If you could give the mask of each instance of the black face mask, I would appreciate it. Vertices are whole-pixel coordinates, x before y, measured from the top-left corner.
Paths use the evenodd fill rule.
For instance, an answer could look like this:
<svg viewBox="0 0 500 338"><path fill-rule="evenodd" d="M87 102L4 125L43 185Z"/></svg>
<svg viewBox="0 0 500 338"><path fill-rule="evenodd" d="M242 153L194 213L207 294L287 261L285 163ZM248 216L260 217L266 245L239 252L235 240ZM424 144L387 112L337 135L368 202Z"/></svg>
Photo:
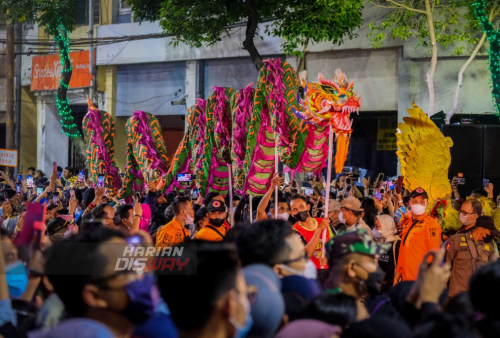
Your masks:
<svg viewBox="0 0 500 338"><path fill-rule="evenodd" d="M380 295L381 292L382 282L385 276L385 272L382 270L380 266L377 266L377 267L376 271L368 273L368 279L362 282L366 284L366 285L368 293L372 296ZM357 266L359 266L364 269L364 268L359 265Z"/></svg>
<svg viewBox="0 0 500 338"><path fill-rule="evenodd" d="M295 217L298 221L302 222L306 221L309 217L309 212L307 211L300 211L302 212L298 212Z"/></svg>
<svg viewBox="0 0 500 338"><path fill-rule="evenodd" d="M289 217L288 221L293 224L297 223L298 221L296 217L291 215L289 215Z"/></svg>
<svg viewBox="0 0 500 338"><path fill-rule="evenodd" d="M220 227L224 223L225 219L217 218L215 219L209 219L209 224L210 224L216 227Z"/></svg>

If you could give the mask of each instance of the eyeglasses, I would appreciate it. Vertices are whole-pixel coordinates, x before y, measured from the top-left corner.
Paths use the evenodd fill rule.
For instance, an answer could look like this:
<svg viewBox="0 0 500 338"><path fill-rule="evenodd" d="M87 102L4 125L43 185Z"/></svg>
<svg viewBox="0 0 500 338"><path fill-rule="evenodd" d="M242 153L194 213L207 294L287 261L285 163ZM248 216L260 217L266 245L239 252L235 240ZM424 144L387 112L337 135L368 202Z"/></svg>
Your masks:
<svg viewBox="0 0 500 338"><path fill-rule="evenodd" d="M297 258L281 262L280 264L288 265L295 262L303 260L305 260L309 259L309 256L307 252L305 252L304 255Z"/></svg>

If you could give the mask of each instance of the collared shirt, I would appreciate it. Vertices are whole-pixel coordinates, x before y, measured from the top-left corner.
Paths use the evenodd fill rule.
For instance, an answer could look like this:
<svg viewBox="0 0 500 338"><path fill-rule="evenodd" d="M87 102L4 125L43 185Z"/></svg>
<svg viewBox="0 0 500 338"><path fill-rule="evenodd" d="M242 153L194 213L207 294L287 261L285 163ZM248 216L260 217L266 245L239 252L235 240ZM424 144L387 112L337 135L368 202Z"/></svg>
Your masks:
<svg viewBox="0 0 500 338"><path fill-rule="evenodd" d="M352 232L357 230L358 229L362 229L367 230L371 237L373 237L371 228L367 225L361 217L360 217L357 222L350 226L346 224L347 229L345 230L348 232Z"/></svg>
<svg viewBox="0 0 500 338"><path fill-rule="evenodd" d="M189 231L182 226L174 216L173 220L162 227L157 231L156 238L156 248L169 247L175 246L177 244L181 243L185 241L186 237L189 237Z"/></svg>

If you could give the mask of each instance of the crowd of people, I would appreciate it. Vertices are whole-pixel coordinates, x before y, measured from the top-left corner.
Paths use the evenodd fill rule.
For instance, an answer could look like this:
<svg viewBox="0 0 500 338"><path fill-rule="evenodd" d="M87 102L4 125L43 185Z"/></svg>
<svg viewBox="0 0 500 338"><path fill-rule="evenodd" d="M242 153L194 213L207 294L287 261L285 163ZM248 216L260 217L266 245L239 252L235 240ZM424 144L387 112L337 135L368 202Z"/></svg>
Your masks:
<svg viewBox="0 0 500 338"><path fill-rule="evenodd" d="M492 186L471 192L466 199L461 198L457 179L453 180L453 206L459 213L462 226L458 231L444 231L438 220L429 214L429 197L425 189L399 190L396 178L357 177L351 172L339 173L331 183L330 191L321 175L297 174L294 178L275 173L267 193L259 198L234 192L232 199L215 192L193 198L192 190L158 193L154 182L146 182L141 192L125 200L118 200L110 191L89 179L79 179L72 168L55 167L49 177L32 167L14 178L0 171L0 336L9 337L234 337L347 337L351 338L388 337L500 337L500 313L496 306L500 301L500 266L497 242L500 236L495 224L496 206ZM127 252L149 263L137 266L138 260L127 259L128 269L121 264ZM151 259L166 259L153 269Z"/></svg>

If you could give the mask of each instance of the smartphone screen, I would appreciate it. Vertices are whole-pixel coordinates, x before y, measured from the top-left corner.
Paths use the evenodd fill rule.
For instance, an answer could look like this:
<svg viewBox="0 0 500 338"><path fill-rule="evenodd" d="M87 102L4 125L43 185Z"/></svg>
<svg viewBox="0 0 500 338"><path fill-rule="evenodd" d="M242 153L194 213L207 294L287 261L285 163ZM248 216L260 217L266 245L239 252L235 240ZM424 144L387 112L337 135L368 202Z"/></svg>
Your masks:
<svg viewBox="0 0 500 338"><path fill-rule="evenodd" d="M199 191L198 189L194 189L192 192L192 197L193 199L197 199L199 196Z"/></svg>
<svg viewBox="0 0 500 338"><path fill-rule="evenodd" d="M52 197L52 203L54 204L58 204L59 202L59 195L58 193L54 193Z"/></svg>
<svg viewBox="0 0 500 338"><path fill-rule="evenodd" d="M483 179L483 186L484 188L488 188L489 186L489 179Z"/></svg>
<svg viewBox="0 0 500 338"><path fill-rule="evenodd" d="M99 175L98 176L97 186L99 187L104 187L104 182L105 176L101 174Z"/></svg>
<svg viewBox="0 0 500 338"><path fill-rule="evenodd" d="M307 175L307 180L312 180L313 176L313 173L312 172L308 172Z"/></svg>
<svg viewBox="0 0 500 338"><path fill-rule="evenodd" d="M33 188L34 186L34 182L33 175L27 175L27 179L26 177L27 183L27 187L29 188Z"/></svg>
<svg viewBox="0 0 500 338"><path fill-rule="evenodd" d="M37 196L40 196L43 192L43 187L37 187Z"/></svg>
<svg viewBox="0 0 500 338"><path fill-rule="evenodd" d="M17 194L21 194L21 185L20 184L16 184L16 192Z"/></svg>
<svg viewBox="0 0 500 338"><path fill-rule="evenodd" d="M82 169L79 173L78 178L78 182L80 183L84 181L84 179L85 175L83 170Z"/></svg>
<svg viewBox="0 0 500 338"><path fill-rule="evenodd" d="M177 181L180 182L190 182L192 181L191 174L177 174Z"/></svg>
<svg viewBox="0 0 500 338"><path fill-rule="evenodd" d="M58 171L57 178L58 179L60 179L62 173Z"/></svg>
<svg viewBox="0 0 500 338"><path fill-rule="evenodd" d="M18 178L17 180L18 184L19 182L20 184L23 178L23 175L22 174L18 174Z"/></svg>
<svg viewBox="0 0 500 338"><path fill-rule="evenodd" d="M374 195L377 200L381 201L382 199L382 193L379 191L375 191Z"/></svg>
<svg viewBox="0 0 500 338"><path fill-rule="evenodd" d="M307 188L304 190L304 194L307 196L312 196L313 194L313 189L309 188Z"/></svg>
<svg viewBox="0 0 500 338"><path fill-rule="evenodd" d="M128 244L137 245L141 244L142 240L141 236L139 235L134 235L127 238L126 241Z"/></svg>

